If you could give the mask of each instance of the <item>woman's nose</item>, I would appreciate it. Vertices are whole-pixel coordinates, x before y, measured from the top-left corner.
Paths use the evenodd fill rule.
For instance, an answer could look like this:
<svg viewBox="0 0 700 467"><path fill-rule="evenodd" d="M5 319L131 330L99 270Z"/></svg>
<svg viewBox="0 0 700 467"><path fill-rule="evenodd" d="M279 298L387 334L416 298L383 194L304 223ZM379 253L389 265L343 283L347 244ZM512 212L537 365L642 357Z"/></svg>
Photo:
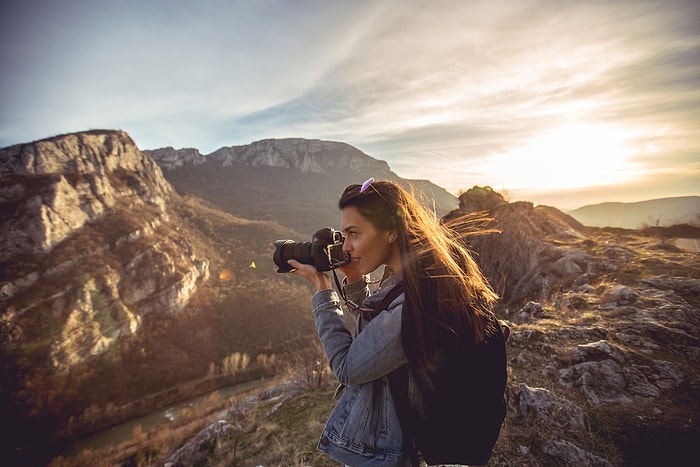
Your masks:
<svg viewBox="0 0 700 467"><path fill-rule="evenodd" d="M343 243L343 252L350 252L352 249L352 247L348 238L346 237Z"/></svg>

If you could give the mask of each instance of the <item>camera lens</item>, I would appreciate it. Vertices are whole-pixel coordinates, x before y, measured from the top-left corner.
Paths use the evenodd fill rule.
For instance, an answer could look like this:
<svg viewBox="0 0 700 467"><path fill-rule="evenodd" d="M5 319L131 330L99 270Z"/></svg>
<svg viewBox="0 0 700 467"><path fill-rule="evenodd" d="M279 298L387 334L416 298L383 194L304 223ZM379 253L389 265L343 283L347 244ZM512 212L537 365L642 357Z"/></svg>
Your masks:
<svg viewBox="0 0 700 467"><path fill-rule="evenodd" d="M278 272L289 272L293 269L287 262L288 260L293 259L304 264L314 264L314 260L312 254L312 242L297 242L290 240L279 240L274 242L276 248L273 254L273 260L278 268Z"/></svg>

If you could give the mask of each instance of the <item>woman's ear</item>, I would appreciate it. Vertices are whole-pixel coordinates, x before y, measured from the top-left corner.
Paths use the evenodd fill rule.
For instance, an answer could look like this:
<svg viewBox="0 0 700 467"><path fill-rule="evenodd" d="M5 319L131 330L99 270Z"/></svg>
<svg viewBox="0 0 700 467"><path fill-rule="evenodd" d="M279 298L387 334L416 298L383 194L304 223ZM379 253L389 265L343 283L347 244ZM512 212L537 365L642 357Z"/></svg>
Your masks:
<svg viewBox="0 0 700 467"><path fill-rule="evenodd" d="M389 243L394 243L396 240L398 236L397 232L395 231L390 231L388 235L388 239Z"/></svg>

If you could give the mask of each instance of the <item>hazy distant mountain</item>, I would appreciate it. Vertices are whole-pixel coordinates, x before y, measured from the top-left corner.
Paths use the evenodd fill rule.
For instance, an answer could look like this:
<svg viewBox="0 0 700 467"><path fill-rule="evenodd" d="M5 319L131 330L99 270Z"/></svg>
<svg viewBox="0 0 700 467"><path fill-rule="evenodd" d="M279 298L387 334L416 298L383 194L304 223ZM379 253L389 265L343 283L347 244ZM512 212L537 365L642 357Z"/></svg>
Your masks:
<svg viewBox="0 0 700 467"><path fill-rule="evenodd" d="M603 227L619 227L637 229L646 226L666 226L683 223L697 223L700 219L700 196L688 196L684 197L666 198L631 203L609 202L593 205L587 205L569 212L570 215L586 226Z"/></svg>
<svg viewBox="0 0 700 467"><path fill-rule="evenodd" d="M143 151L151 156L162 169L165 177L179 192L195 194L227 212L249 219L274 221L292 228L303 236L310 235L319 227L339 227L339 214L336 202L346 185L363 182L369 178L392 180L407 188L414 190L440 216L458 207L457 198L442 188L426 180L409 180L400 177L391 170L386 162L375 159L352 146L345 143L297 138L282 139L268 139L241 146L224 147L206 156L201 155L198 150L165 148Z"/></svg>

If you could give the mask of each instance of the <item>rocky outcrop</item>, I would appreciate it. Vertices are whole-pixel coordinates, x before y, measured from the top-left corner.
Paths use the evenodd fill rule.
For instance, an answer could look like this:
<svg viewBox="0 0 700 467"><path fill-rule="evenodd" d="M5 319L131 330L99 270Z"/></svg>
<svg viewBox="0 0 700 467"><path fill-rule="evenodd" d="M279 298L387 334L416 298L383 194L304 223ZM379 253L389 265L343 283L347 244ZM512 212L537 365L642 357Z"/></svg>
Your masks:
<svg viewBox="0 0 700 467"><path fill-rule="evenodd" d="M0 244L0 261L5 261L19 254L47 253L57 244L85 225L103 217L119 203L124 208L147 204L157 208L165 215L165 202L171 189L155 163L139 151L135 144L125 132L92 132L73 134L0 149L0 201L3 207L2 216L3 235Z"/></svg>
<svg viewBox="0 0 700 467"><path fill-rule="evenodd" d="M206 465L210 451L219 449L222 443L230 442L230 435L234 428L225 420L218 420L207 427L197 434L195 438L188 442L174 453L168 459L163 462L163 467L182 467L196 465Z"/></svg>
<svg viewBox="0 0 700 467"><path fill-rule="evenodd" d="M696 396L700 382L697 370L700 359L700 313L696 304L699 279L660 277L641 280L637 285L621 285L610 281L610 277L597 277L596 286L561 290L550 308L530 301L518 311L510 314L512 331L509 347L512 374L509 395L512 419L524 426L538 426L537 437L542 444L538 453L523 445L523 458L529 461L546 459L556 465L618 465L589 451L597 446L591 444L590 433L603 425L612 439L633 438L637 444L619 447L619 455L634 465L664 459L672 463L683 458L690 448L682 445L699 432L696 416L699 410ZM653 440L645 447L643 439Z"/></svg>
<svg viewBox="0 0 700 467"><path fill-rule="evenodd" d="M615 443L623 437L638 440L621 443L616 454L632 464L654 458L652 452L666 452L665 460L680 459L676 452L687 452L680 440L692 438L700 431L697 421L698 404L686 401L696 399L700 380L697 370L700 356L700 280L694 259L654 237L588 229L571 217L551 207L521 202L509 203L488 187L475 187L460 196L460 209L447 216L448 221L467 213L482 212L494 220L488 225L499 232L467 237L477 261L502 298L499 313L510 322L512 332L508 346L511 371L509 397L512 418L518 426L536 427L536 449L522 445L516 462L525 465L617 465L619 458L606 458L615 448L601 449L600 440L590 440L590 430L604 429ZM654 440L648 447L640 439ZM611 422L616 417L627 420Z"/></svg>
<svg viewBox="0 0 700 467"><path fill-rule="evenodd" d="M469 244L478 254L475 258L495 289L507 303L548 294L557 287L567 285L576 280L583 280L584 275L592 272L592 268L605 267L591 261L590 255L570 244L586 240L587 229L575 220L554 208L534 205L528 202L509 203L490 188L474 187L460 196L460 208L446 216L447 220L467 213L482 212L494 219L489 227L497 229L499 233L470 237Z"/></svg>
<svg viewBox="0 0 700 467"><path fill-rule="evenodd" d="M198 258L189 240L170 223L166 205L172 193L158 166L141 152L126 133L117 131L89 131L0 149L0 203L2 237L0 247L3 275L0 279L0 306L4 325L10 330L14 346L45 350L50 362L49 371L64 374L106 352L114 350L121 339L138 333L144 316L151 312L172 313L183 309L200 281L208 277L208 261Z"/></svg>
<svg viewBox="0 0 700 467"><path fill-rule="evenodd" d="M264 411L264 417L268 418L275 414L286 402L308 389L298 381L290 380L274 385L252 394L242 399L229 409L216 414L220 418L202 430L192 439L179 448L165 459L162 464L165 467L182 467L196 465L206 465L211 463L211 454L227 443L233 443L235 437L245 431L244 421L250 411L255 410L262 410L261 406L265 404L272 406ZM233 464L237 461L234 455Z"/></svg>
<svg viewBox="0 0 700 467"><path fill-rule="evenodd" d="M150 156L160 167L166 170L172 170L179 167L190 166L190 165L195 166L206 162L206 158L200 153L198 149L192 148L185 148L177 150L172 147L167 147L153 150L145 150L143 152Z"/></svg>

